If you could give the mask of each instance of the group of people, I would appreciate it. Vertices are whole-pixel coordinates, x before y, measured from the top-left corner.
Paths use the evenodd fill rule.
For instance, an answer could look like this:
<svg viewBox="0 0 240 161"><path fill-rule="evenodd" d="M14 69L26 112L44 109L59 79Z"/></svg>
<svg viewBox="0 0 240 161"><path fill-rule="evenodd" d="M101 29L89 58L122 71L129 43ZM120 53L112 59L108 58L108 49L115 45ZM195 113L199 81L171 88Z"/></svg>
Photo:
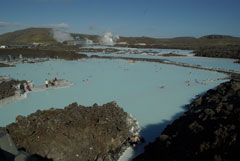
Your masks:
<svg viewBox="0 0 240 161"><path fill-rule="evenodd" d="M28 81L26 82L21 82L18 87L20 90L20 95L24 94L26 91L32 91L33 86L34 88L33 81ZM56 83L57 79L55 76L55 78L51 80L47 80L46 78L45 85L47 89L49 87L49 85L54 86Z"/></svg>
<svg viewBox="0 0 240 161"><path fill-rule="evenodd" d="M27 91L32 91L33 85L33 81L27 81L27 83L20 83L19 85L20 93L21 95L25 93Z"/></svg>
<svg viewBox="0 0 240 161"><path fill-rule="evenodd" d="M49 85L54 86L56 84L57 78L55 77L54 79L50 80L46 79L45 81L45 85L47 89L49 87Z"/></svg>

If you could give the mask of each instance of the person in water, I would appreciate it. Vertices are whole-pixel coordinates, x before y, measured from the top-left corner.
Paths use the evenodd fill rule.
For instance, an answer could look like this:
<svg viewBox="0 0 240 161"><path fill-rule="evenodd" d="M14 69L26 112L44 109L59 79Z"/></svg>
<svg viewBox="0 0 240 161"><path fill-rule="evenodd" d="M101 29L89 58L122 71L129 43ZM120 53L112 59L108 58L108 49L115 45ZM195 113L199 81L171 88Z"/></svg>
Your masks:
<svg viewBox="0 0 240 161"><path fill-rule="evenodd" d="M21 95L25 93L25 89L23 83L21 83L20 86L20 93Z"/></svg>
<svg viewBox="0 0 240 161"><path fill-rule="evenodd" d="M134 147L136 147L136 146L138 143L140 141L138 136L136 135L130 139L130 145Z"/></svg>
<svg viewBox="0 0 240 161"><path fill-rule="evenodd" d="M30 81L30 85L29 83L31 90L34 86L34 85L33 81Z"/></svg>
<svg viewBox="0 0 240 161"><path fill-rule="evenodd" d="M32 91L29 85L27 85L26 88L28 91Z"/></svg>
<svg viewBox="0 0 240 161"><path fill-rule="evenodd" d="M57 78L55 77L52 81L54 84L55 85L57 85Z"/></svg>
<svg viewBox="0 0 240 161"><path fill-rule="evenodd" d="M137 144L142 143L146 142L144 141L146 140L142 137L140 137L136 135L131 138L129 140L130 145L135 148L137 145Z"/></svg>
<svg viewBox="0 0 240 161"><path fill-rule="evenodd" d="M55 85L53 80L49 80L49 84L52 86L54 86Z"/></svg>
<svg viewBox="0 0 240 161"><path fill-rule="evenodd" d="M45 83L46 88L48 88L48 86L49 82L46 78Z"/></svg>

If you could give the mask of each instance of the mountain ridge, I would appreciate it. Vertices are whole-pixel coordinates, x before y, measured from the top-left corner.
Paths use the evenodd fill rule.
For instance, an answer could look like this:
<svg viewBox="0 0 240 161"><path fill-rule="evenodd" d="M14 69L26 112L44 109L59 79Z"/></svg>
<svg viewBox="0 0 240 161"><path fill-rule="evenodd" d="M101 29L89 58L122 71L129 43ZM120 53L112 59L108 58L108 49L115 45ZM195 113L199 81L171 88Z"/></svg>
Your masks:
<svg viewBox="0 0 240 161"><path fill-rule="evenodd" d="M216 47L221 46L236 45L240 45L240 38L226 35L213 34L209 35L203 36L199 38L184 36L186 37L164 38L160 38L144 37L146 36L140 37L128 37L120 36L117 42L124 42L130 47L136 47L165 48L169 48L188 49L193 50L198 49L202 47L210 47L214 46ZM33 42L49 44L57 44L57 41L53 37L53 30L50 28L26 28L28 29L18 30L0 35L0 45L23 44L32 44ZM82 40L86 39L91 40L95 43L99 43L101 36L97 35L92 35L76 33L68 33L76 40Z"/></svg>
<svg viewBox="0 0 240 161"><path fill-rule="evenodd" d="M27 28L29 29L18 30L0 35L0 43L3 44L8 44L6 45L13 44L27 44L35 42L42 42L51 44L56 42L56 40L54 40L52 35L51 30L50 28Z"/></svg>

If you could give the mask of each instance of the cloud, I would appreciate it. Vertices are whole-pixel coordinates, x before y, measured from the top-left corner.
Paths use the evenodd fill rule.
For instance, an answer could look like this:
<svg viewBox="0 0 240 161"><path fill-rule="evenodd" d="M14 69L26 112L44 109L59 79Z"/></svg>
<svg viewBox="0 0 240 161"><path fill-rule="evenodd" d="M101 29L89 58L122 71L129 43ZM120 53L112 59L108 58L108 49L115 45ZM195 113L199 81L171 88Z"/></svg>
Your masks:
<svg viewBox="0 0 240 161"><path fill-rule="evenodd" d="M61 29L69 29L70 27L69 25L64 23L56 24L39 25L34 25L36 26L26 24L16 23L12 23L0 21L0 28L11 27L31 27L38 28L36 27L46 28Z"/></svg>
<svg viewBox="0 0 240 161"><path fill-rule="evenodd" d="M0 20L0 27L5 27L9 26L9 24L5 22L1 22Z"/></svg>
<svg viewBox="0 0 240 161"><path fill-rule="evenodd" d="M54 24L42 25L42 27L49 28L62 29L68 29L71 27L69 25L64 23L59 23L61 24ZM41 27L41 26L40 25L40 27Z"/></svg>
<svg viewBox="0 0 240 161"><path fill-rule="evenodd" d="M0 21L0 27L24 27L27 25L16 23L12 23L4 22Z"/></svg>

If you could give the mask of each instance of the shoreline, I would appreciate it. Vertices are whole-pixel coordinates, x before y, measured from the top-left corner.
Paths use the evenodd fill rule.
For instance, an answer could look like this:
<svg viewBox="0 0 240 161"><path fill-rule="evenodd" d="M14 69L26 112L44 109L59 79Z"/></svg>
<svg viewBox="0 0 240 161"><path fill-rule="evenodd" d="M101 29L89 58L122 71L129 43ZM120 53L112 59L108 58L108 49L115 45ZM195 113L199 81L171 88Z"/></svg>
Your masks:
<svg viewBox="0 0 240 161"><path fill-rule="evenodd" d="M140 61L145 62L143 61L150 62L159 63L173 65L177 66L190 68L204 70L216 72L223 73L228 75L233 79L240 79L240 71L228 70L217 68L203 67L205 66L193 65L184 63L180 63L172 61L165 59L161 59L143 58L139 58L123 57L107 56L103 56L93 55L87 58L107 59L118 59L125 60L136 61Z"/></svg>
<svg viewBox="0 0 240 161"><path fill-rule="evenodd" d="M59 80L57 80L57 82L54 86L50 86L47 88L46 89L45 85L40 86L36 87L34 87L31 89L32 91L25 90L27 91L23 94L20 93L20 90L17 89L14 96L9 96L11 97L4 98L0 100L0 108L5 105L13 103L17 101L19 101L27 98L29 93L43 91L45 90L52 89L67 88L73 85L74 85L74 84L65 80L61 79Z"/></svg>
<svg viewBox="0 0 240 161"><path fill-rule="evenodd" d="M133 161L156 161L160 160L164 161L185 160L213 160L217 161L228 160L236 160L238 153L238 148L240 144L239 131L239 116L240 110L239 106L240 90L240 81L235 81L231 80L220 84L214 89L210 89L204 94L195 99L189 104L187 105L188 109L178 118L168 125L154 141L145 146L145 151L133 159Z"/></svg>

